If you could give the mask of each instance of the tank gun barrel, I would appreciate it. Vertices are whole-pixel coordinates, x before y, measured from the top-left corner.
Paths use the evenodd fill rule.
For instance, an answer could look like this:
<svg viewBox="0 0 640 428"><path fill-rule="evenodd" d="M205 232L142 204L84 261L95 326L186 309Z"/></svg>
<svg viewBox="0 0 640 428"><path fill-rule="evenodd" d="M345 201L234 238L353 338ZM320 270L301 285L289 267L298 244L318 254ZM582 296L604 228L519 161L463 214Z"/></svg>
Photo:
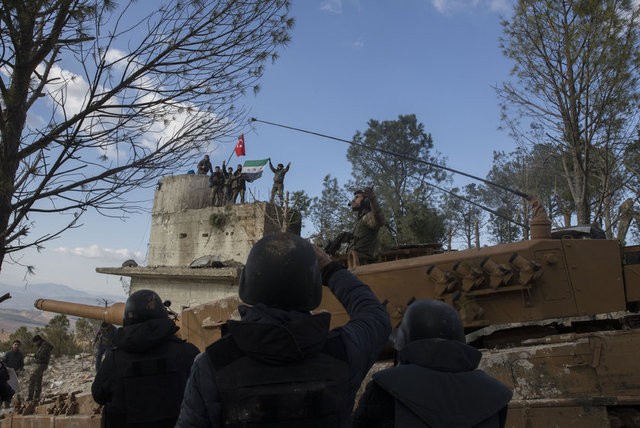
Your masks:
<svg viewBox="0 0 640 428"><path fill-rule="evenodd" d="M48 299L38 299L33 303L37 309L62 314L71 315L85 318L101 320L116 325L122 325L125 305L123 302L118 302L108 306L89 305Z"/></svg>
<svg viewBox="0 0 640 428"><path fill-rule="evenodd" d="M484 183L490 186L498 188L509 192L525 199L529 199L530 195L517 189L513 189L498 183L455 169L446 166L416 158L415 157L379 148L375 148L349 140L331 136L324 134L290 126L267 121L252 117L249 122L257 122L292 130L342 142L368 150L378 152L414 162L420 163L431 167L447 171L473 179Z"/></svg>

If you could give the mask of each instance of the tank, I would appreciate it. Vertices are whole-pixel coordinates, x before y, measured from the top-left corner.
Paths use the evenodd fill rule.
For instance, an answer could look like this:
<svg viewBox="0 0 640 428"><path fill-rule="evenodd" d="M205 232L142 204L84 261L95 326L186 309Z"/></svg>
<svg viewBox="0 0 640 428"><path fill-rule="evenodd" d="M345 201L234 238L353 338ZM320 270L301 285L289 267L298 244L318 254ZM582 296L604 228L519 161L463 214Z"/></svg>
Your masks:
<svg viewBox="0 0 640 428"><path fill-rule="evenodd" d="M561 426L602 427L640 426L640 352L640 317L637 312L640 304L640 246L623 247L618 240L596 239L598 233L590 227L577 227L551 231L545 212L537 209L532 221L531 240L461 251L439 252L429 248L402 249L383 254L384 261L361 266L356 258L349 257L349 269L368 285L385 305L394 326L399 323L408 304L417 299L439 299L457 309L464 323L468 342L484 351L481 368L513 389L514 395L509 407L507 427ZM178 318L181 336L203 349L220 336L220 325L233 316L239 302L236 296L211 302L184 310ZM120 304L107 308L40 300L36 305L40 309L120 323L123 308ZM325 287L320 309L332 312L332 328L348 322L346 311Z"/></svg>

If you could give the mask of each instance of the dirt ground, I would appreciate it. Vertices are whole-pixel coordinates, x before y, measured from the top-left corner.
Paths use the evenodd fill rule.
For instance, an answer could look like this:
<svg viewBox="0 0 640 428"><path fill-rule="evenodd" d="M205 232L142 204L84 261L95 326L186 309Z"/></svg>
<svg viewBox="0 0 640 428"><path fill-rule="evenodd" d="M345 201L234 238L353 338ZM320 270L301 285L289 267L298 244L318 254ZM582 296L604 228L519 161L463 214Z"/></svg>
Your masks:
<svg viewBox="0 0 640 428"><path fill-rule="evenodd" d="M53 357L47 370L44 372L42 390L42 396L46 397L63 393L90 393L93 380L95 375L94 362L94 357L90 354L80 354L73 356L64 356L57 358ZM35 366L31 363L30 358L26 358L24 372L19 376L20 388L19 394L23 397L26 397L28 388L28 380L32 371Z"/></svg>

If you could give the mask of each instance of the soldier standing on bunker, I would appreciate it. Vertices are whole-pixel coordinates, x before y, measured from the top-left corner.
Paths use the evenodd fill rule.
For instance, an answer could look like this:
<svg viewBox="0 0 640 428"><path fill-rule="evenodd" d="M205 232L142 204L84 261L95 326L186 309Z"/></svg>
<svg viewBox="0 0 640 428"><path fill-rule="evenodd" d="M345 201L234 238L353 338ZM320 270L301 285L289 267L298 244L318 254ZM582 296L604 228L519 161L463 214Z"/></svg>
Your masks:
<svg viewBox="0 0 640 428"><path fill-rule="evenodd" d="M107 350L113 346L113 340L115 336L117 329L114 325L106 322L102 322L100 327L96 334L93 342L94 346L95 364L96 373L99 370L103 357Z"/></svg>
<svg viewBox="0 0 640 428"><path fill-rule="evenodd" d="M206 175L210 172L212 171L212 166L208 155L204 155L204 158L198 163L197 168L197 174Z"/></svg>
<svg viewBox="0 0 640 428"><path fill-rule="evenodd" d="M288 233L275 233L262 238L252 248L240 277L239 298L252 307L240 305L241 321L229 321L225 324L226 334L197 357L186 388L177 427L269 426L276 427L348 427L356 393L364 377L378 356L390 333L390 321L385 309L370 289L343 266L331 260L328 255L299 236ZM322 284L326 285L346 309L351 320L345 325L329 331L331 315L327 312L309 313L321 303Z"/></svg>
<svg viewBox="0 0 640 428"><path fill-rule="evenodd" d="M225 161L223 161L222 168L224 179L224 204L230 203L232 198L233 190L232 188L234 179L233 171L232 167L228 167L225 171Z"/></svg>
<svg viewBox="0 0 640 428"><path fill-rule="evenodd" d="M49 364L53 347L50 343L44 340L40 335L36 334L32 340L37 348L33 357L35 365L34 371L32 373L29 380L27 401L36 400L40 398L42 387L42 379L44 371L47 369Z"/></svg>
<svg viewBox="0 0 640 428"><path fill-rule="evenodd" d="M232 188L233 193L232 194L231 201L235 204L239 194L240 196L240 204L245 204L246 179L242 172L242 165L238 164L235 172L233 173Z"/></svg>
<svg viewBox="0 0 640 428"><path fill-rule="evenodd" d="M353 428L425 427L471 427L494 428L503 427L506 421L507 405L513 393L503 384L477 368L482 355L478 350L466 344L462 322L456 310L447 304L434 300L418 300L409 305L398 328L392 334L391 338L397 354L397 366L373 374L354 414Z"/></svg>
<svg viewBox="0 0 640 428"><path fill-rule="evenodd" d="M212 206L222 206L224 202L224 194L223 196L225 179L224 175L219 166L216 166L209 179L209 184L213 191L213 195ZM224 167L224 161L223 163L223 169Z"/></svg>
<svg viewBox="0 0 640 428"><path fill-rule="evenodd" d="M274 174L273 183L270 199L270 203L274 202L276 194L278 195L281 205L283 202L283 194L284 184L283 186L285 176L289 169L292 162L289 162L285 168L283 164L279 163L275 169L271 163L271 159L269 159L269 165L271 170Z"/></svg>
<svg viewBox="0 0 640 428"><path fill-rule="evenodd" d="M114 341L115 347L108 351L92 385L92 396L97 403L104 405L104 426L108 428L133 427L141 428L146 427L152 428L174 427L179 411L186 382L194 359L199 351L195 346L175 336L178 328L170 318L162 301L156 293L150 290L138 290L130 295L125 304L123 327L118 329Z"/></svg>

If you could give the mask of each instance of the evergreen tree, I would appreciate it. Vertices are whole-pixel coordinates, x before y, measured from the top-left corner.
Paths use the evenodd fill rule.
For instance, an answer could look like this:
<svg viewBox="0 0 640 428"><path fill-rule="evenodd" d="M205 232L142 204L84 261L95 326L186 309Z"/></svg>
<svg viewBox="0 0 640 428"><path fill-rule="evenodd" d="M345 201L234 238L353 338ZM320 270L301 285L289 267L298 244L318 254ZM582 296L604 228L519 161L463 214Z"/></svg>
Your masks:
<svg viewBox="0 0 640 428"><path fill-rule="evenodd" d="M348 204L350 200L349 196L345 189L339 187L337 179L330 175L326 175L323 180L323 187L321 195L313 204L310 211L311 220L316 230L316 239L318 243L324 246L337 236L341 231L351 231L353 219Z"/></svg>
<svg viewBox="0 0 640 428"><path fill-rule="evenodd" d="M358 131L353 138L354 144L348 149L347 156L352 165L352 175L357 187L369 186L373 188L394 235L393 240L398 244L443 242L445 233L444 220L438 209L438 199L431 184L441 183L448 178L444 171L431 165L444 165L444 160L434 149L432 136L425 132L423 124L419 123L415 115L399 115L397 120L385 121L369 120L367 130L362 133Z"/></svg>
<svg viewBox="0 0 640 428"><path fill-rule="evenodd" d="M75 343L73 334L70 331L70 322L66 315L62 314L59 314L54 316L42 330L42 334L47 341L54 347L53 352L55 356L74 354L79 350Z"/></svg>

